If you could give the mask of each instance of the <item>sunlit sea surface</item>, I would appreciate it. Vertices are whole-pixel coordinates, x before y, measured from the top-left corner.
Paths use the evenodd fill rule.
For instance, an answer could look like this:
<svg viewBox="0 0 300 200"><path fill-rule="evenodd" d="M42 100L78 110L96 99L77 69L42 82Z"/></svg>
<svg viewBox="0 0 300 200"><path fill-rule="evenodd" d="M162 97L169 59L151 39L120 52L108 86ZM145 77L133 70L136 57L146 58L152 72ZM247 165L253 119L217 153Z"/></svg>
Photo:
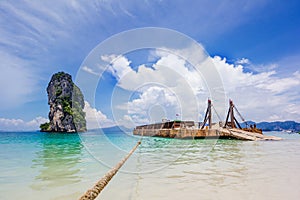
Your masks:
<svg viewBox="0 0 300 200"><path fill-rule="evenodd" d="M120 199L155 200L226 199L290 199L300 200L300 135L275 132L268 132L267 134L283 137L284 141L267 141L261 142L230 140L187 140L145 137L135 137L131 134L117 131L103 132L98 130L79 134L54 134L35 132L0 132L0 200L22 199L39 200L78 199L85 191L93 186L107 171L124 157L138 141L142 139L142 144L103 191L97 199L116 200Z"/></svg>

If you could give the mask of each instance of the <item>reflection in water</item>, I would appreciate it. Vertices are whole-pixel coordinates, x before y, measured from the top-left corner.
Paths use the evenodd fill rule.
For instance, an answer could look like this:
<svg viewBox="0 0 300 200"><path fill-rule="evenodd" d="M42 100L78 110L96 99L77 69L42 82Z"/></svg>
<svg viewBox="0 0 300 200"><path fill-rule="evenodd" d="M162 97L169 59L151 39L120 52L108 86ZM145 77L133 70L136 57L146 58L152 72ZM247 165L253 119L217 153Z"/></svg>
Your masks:
<svg viewBox="0 0 300 200"><path fill-rule="evenodd" d="M82 145L78 134L52 134L46 133L41 139L41 151L36 152L37 158L33 160L33 164L32 168L36 168L39 173L36 175L35 180L31 186L33 189L38 190L45 189L49 187L58 187L75 183L80 181L80 177L78 174L80 170L76 165L80 162L81 156Z"/></svg>

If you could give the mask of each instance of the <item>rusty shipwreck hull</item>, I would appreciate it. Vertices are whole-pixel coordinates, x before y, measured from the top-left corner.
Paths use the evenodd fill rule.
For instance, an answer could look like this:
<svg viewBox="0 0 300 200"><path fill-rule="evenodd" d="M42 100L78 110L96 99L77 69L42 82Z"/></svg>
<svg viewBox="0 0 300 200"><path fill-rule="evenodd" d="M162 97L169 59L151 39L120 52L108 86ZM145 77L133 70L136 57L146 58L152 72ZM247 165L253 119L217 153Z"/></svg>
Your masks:
<svg viewBox="0 0 300 200"><path fill-rule="evenodd" d="M157 137L176 138L186 139L189 138L204 138L209 137L213 138L220 137L229 137L229 134L220 132L219 130L215 130L209 129L211 130L195 129L187 129L181 128L179 129L134 129L133 134L135 135Z"/></svg>
<svg viewBox="0 0 300 200"><path fill-rule="evenodd" d="M186 128L172 129L153 129L141 128L137 129L137 128L133 130L133 134L136 135L142 136L159 137L169 138L188 139L211 139L215 138L226 139L233 139L253 141L264 140L281 140L283 139L278 137L272 136L268 136L258 133L253 132L249 132L244 130L234 128L232 129L223 128L211 129L190 129Z"/></svg>
<svg viewBox="0 0 300 200"><path fill-rule="evenodd" d="M249 140L253 141L260 140L281 140L281 138L273 136L266 136L262 134L262 130L257 128L255 124L253 126L242 128L240 124L236 118L234 112L238 113L241 119L245 122L245 120L237 109L232 100L229 100L229 107L225 122L212 123L212 101L208 98L208 104L207 108L203 122L185 121L178 120L168 121L163 121L159 123L137 126L133 131L134 135L146 136L150 136L170 138L181 138L179 139L191 138L195 139L200 138L232 138L242 140Z"/></svg>

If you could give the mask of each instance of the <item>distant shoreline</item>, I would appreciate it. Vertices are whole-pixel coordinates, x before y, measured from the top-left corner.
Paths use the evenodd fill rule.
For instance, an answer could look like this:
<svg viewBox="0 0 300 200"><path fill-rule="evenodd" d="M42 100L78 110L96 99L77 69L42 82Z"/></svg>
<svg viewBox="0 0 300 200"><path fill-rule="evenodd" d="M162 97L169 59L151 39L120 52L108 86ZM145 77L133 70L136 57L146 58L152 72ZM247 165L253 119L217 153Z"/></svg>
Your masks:
<svg viewBox="0 0 300 200"><path fill-rule="evenodd" d="M299 133L300 131L300 123L293 121L284 121L264 122L258 122L258 123L251 121L247 121L248 126L249 125L254 124L258 125L256 126L264 131L262 132L279 131L287 133ZM113 126L111 127L99 128L89 129L86 131L100 130L98 129L109 131L124 130L128 132L133 130L133 127L132 129L121 126ZM40 130L36 129L38 130L0 130L0 134L2 132L40 132ZM240 124L243 125L241 126L246 127L245 122Z"/></svg>

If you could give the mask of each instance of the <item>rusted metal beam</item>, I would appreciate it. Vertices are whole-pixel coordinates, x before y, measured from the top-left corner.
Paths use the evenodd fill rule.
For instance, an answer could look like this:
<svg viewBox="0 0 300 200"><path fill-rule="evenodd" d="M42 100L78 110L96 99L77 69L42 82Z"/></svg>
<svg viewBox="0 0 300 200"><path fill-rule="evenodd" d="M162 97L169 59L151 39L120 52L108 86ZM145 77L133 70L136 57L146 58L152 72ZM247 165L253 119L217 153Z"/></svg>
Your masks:
<svg viewBox="0 0 300 200"><path fill-rule="evenodd" d="M207 121L209 122L209 127L210 129L212 125L212 121L211 106L211 101L212 100L208 99L208 104L207 109L205 115L205 116L202 127L200 128L202 129L204 128Z"/></svg>

